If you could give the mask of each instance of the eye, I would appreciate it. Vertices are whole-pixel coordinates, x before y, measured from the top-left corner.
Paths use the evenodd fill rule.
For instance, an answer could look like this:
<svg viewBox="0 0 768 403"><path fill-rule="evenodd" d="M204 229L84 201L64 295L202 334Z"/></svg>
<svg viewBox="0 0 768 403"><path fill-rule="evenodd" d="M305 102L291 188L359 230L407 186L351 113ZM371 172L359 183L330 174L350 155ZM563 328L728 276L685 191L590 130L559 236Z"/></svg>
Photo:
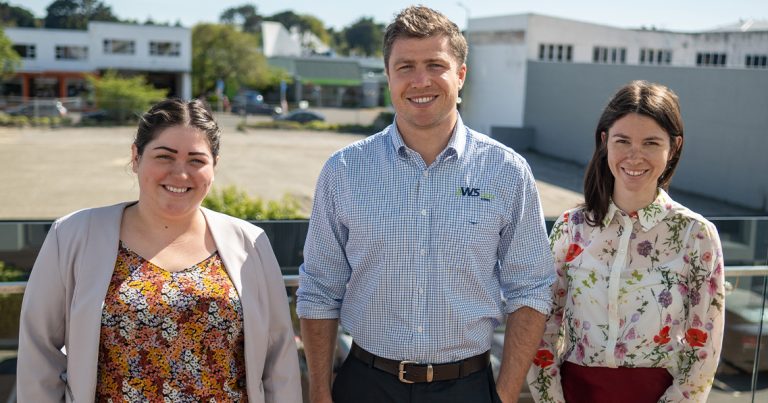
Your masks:
<svg viewBox="0 0 768 403"><path fill-rule="evenodd" d="M410 70L413 67L410 65L402 65L397 68L398 71L403 72Z"/></svg>
<svg viewBox="0 0 768 403"><path fill-rule="evenodd" d="M165 154L160 154L155 157L157 159L169 160L173 160L173 158L171 155Z"/></svg>
<svg viewBox="0 0 768 403"><path fill-rule="evenodd" d="M195 158L197 159L192 159L190 162L196 165L204 165L208 162L205 160L199 159Z"/></svg>

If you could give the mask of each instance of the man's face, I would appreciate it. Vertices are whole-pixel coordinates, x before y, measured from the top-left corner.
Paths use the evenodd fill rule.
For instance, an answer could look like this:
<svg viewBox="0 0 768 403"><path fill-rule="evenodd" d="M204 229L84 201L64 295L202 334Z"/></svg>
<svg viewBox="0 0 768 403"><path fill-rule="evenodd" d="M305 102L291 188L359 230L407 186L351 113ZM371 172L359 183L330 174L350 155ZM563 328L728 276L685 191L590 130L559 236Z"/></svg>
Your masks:
<svg viewBox="0 0 768 403"><path fill-rule="evenodd" d="M407 134L412 131L435 129L449 131L453 129L457 117L456 104L459 91L464 83L466 72L466 65L460 64L452 54L447 36L439 36L422 39L412 38L396 38L391 50L387 72L389 87L394 108L397 115L396 122L401 133Z"/></svg>

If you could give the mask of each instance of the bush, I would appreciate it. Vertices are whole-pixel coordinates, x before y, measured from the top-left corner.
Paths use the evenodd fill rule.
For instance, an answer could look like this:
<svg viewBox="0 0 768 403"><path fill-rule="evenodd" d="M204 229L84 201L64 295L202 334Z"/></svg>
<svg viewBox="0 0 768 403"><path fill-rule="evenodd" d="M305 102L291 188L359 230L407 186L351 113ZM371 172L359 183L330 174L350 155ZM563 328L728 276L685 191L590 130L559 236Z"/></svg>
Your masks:
<svg viewBox="0 0 768 403"><path fill-rule="evenodd" d="M235 186L228 186L219 191L213 189L201 204L206 208L246 220L267 220L290 219L299 219L306 218L300 214L300 203L294 197L287 195L283 197L281 201L270 201L265 205L264 201L257 197L251 197L245 192L240 190Z"/></svg>
<svg viewBox="0 0 768 403"><path fill-rule="evenodd" d="M154 103L166 98L166 91L157 89L146 82L144 76L120 77L113 71L108 71L101 77L88 77L95 90L96 100L98 107L106 111L108 121L115 123L121 123L127 121L135 121L138 116L150 107Z"/></svg>
<svg viewBox="0 0 768 403"><path fill-rule="evenodd" d="M29 276L29 271L21 269L11 265L9 265L2 261L0 261L0 282L17 281L26 281Z"/></svg>

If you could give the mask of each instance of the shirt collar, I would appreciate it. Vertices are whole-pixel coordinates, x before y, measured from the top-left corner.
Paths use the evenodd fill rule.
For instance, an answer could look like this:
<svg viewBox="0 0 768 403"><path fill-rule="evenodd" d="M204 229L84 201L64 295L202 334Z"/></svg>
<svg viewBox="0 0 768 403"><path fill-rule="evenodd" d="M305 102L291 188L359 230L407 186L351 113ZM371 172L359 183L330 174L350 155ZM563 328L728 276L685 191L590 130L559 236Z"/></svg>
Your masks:
<svg viewBox="0 0 768 403"><path fill-rule="evenodd" d="M644 231L648 231L662 221L672 209L672 200L664 190L659 188L656 199L649 205L637 211L637 217ZM607 226L612 221L616 214L624 213L610 200L608 211L603 221L603 226Z"/></svg>
<svg viewBox="0 0 768 403"><path fill-rule="evenodd" d="M454 154L459 160L464 154L466 148L467 138L467 129L464 125L461 116L457 112L457 120L450 139L446 147L438 156L436 161L443 161ZM389 132L391 141L394 148L400 158L405 159L409 158L408 151L409 149L402 138L396 124L396 115L395 119L390 127Z"/></svg>

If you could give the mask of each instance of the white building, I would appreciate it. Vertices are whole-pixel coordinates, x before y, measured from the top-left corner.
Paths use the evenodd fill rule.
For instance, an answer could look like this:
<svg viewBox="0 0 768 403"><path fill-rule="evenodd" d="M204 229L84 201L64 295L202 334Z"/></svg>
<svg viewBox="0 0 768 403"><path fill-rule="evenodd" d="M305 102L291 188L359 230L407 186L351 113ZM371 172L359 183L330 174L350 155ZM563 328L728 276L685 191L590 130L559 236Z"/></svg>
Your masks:
<svg viewBox="0 0 768 403"><path fill-rule="evenodd" d="M282 23L273 21L265 21L261 23L261 28L263 44L263 54L267 57L293 57L306 56L314 54L324 54L331 51L330 47L321 41L317 36L310 32L300 32L297 27L292 27L290 31L285 28Z"/></svg>
<svg viewBox="0 0 768 403"><path fill-rule="evenodd" d="M180 27L154 26L101 22L89 22L87 31L73 30L26 28L6 28L5 32L13 44L14 49L22 56L22 64L15 77L3 84L3 95L16 95L24 97L63 97L76 96L85 89L85 77L90 74L98 75L107 70L116 70L123 74L143 74L150 83L159 88L167 88L170 96L191 98L191 29Z"/></svg>
<svg viewBox="0 0 768 403"><path fill-rule="evenodd" d="M679 95L686 129L686 147L673 187L695 193L704 193L726 201L768 212L768 179L748 176L748 172L768 172L768 161L763 154L768 148L768 90L768 22L749 21L704 32L686 33L662 31L651 29L626 29L534 14L470 19L467 31L469 49L467 82L462 92L462 116L468 125L499 139L516 148L528 148L541 153L585 164L592 155L594 127L605 104L620 86L632 80L643 79L667 85Z"/></svg>

